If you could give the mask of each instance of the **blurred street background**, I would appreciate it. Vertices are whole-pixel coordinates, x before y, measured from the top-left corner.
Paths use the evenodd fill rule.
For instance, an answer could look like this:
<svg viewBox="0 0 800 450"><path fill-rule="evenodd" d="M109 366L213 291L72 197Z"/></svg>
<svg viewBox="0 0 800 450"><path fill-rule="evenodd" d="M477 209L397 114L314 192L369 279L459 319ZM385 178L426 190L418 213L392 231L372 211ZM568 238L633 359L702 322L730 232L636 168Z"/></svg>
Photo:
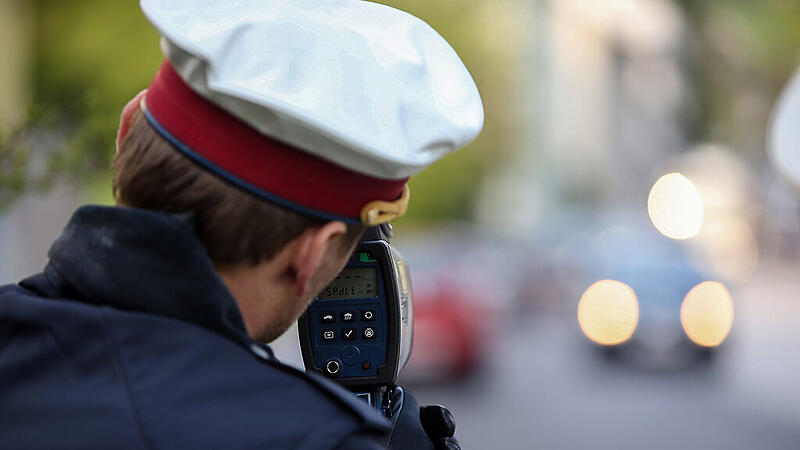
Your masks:
<svg viewBox="0 0 800 450"><path fill-rule="evenodd" d="M410 180L413 197L408 215L395 223L395 244L407 256L414 286L416 325L414 353L400 380L424 403L444 403L456 414L458 438L465 449L800 449L800 196L782 182L768 163L767 141L770 113L781 89L800 62L800 2L793 0L400 0L382 2L424 18L452 44L474 76L486 108L486 126L478 140ZM0 0L0 283L14 282L43 268L49 247L77 206L86 203L112 204L109 167L120 110L129 99L149 84L162 59L156 34L133 1L69 0ZM286 363L302 366L294 328L273 345Z"/></svg>

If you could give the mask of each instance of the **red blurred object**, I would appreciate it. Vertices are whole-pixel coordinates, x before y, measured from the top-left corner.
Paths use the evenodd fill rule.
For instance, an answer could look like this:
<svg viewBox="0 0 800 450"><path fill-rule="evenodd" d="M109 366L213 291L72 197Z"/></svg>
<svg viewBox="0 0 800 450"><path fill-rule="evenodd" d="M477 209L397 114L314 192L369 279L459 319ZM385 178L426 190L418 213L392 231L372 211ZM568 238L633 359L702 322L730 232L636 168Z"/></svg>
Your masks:
<svg viewBox="0 0 800 450"><path fill-rule="evenodd" d="M477 371L486 361L494 319L491 309L485 305L490 300L462 283L439 280L414 290L415 308L415 323L413 352L408 365L403 372L405 379L430 381L445 378L463 378Z"/></svg>

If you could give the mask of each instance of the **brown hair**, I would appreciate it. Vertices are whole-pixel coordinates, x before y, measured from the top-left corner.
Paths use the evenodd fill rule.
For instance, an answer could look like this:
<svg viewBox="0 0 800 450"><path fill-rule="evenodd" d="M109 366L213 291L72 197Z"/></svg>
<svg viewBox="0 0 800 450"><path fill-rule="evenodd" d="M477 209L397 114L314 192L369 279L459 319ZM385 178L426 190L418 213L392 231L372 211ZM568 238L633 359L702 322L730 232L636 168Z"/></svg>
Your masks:
<svg viewBox="0 0 800 450"><path fill-rule="evenodd" d="M236 264L244 262L254 265L274 257L280 249L310 227L322 225L325 221L283 208L237 188L200 167L176 149L153 129L140 111L135 111L130 128L112 162L114 195L118 202L128 206L170 213L192 213L195 231L214 264ZM349 251L366 228L359 224L349 224L341 246Z"/></svg>

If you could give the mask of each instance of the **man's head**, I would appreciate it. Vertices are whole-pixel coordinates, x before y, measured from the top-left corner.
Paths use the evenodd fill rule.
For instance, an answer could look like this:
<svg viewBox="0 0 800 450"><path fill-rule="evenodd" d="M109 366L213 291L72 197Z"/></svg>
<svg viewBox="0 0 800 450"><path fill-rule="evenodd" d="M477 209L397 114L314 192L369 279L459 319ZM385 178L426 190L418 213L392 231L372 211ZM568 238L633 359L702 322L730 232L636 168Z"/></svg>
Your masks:
<svg viewBox="0 0 800 450"><path fill-rule="evenodd" d="M250 334L258 339L271 340L285 330L320 289L341 269L365 228L359 224L346 224L340 221L326 221L301 214L263 200L233 186L198 166L161 137L144 118L139 109L126 109L130 114L124 114L118 152L113 162L113 187L116 199L120 205L178 214L189 213L197 235L214 265L238 302Z"/></svg>
<svg viewBox="0 0 800 450"><path fill-rule="evenodd" d="M198 236L241 309L250 335L265 340L273 339L294 320L315 293L339 272L365 226L374 226L403 216L408 202L407 179L451 151L464 146L478 135L483 123L483 109L477 87L453 48L425 22L404 12L376 3L351 0L272 0L202 1L194 0L141 0L142 10L162 36L161 46L166 58L150 86L123 112L113 186L120 204L168 212L192 213Z"/></svg>

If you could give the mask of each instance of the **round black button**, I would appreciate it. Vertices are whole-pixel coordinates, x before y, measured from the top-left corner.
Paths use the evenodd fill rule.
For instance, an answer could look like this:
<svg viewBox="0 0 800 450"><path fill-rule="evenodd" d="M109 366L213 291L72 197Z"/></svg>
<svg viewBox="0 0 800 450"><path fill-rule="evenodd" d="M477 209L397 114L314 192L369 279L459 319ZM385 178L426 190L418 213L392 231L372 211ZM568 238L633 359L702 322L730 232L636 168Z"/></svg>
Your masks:
<svg viewBox="0 0 800 450"><path fill-rule="evenodd" d="M339 360L335 358L331 358L326 362L325 369L326 373L330 375L334 375L338 374L341 370L342 364Z"/></svg>

